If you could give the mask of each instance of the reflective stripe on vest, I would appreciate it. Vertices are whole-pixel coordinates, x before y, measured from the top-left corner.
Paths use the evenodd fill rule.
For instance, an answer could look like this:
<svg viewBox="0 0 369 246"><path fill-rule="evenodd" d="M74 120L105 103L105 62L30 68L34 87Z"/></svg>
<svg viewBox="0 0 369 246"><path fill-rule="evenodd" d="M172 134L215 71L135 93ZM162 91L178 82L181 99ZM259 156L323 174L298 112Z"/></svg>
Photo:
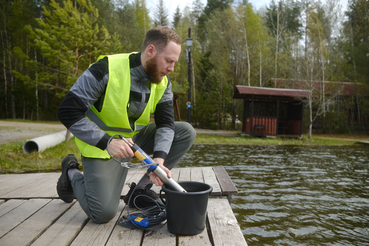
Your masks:
<svg viewBox="0 0 369 246"><path fill-rule="evenodd" d="M150 97L144 110L139 118L135 122L134 129L131 129L129 122L127 110L129 99L131 82L129 62L129 54L118 54L116 55L108 56L109 66L109 79L102 108L100 112L93 106L86 112L86 116L109 135L112 136L116 134L120 134L127 138L131 138L149 124L151 114L155 112L156 106L167 88L168 80L166 76L163 79L160 84L151 83L151 88ZM102 150L94 146L88 144L76 138L77 145L83 156L93 158L109 159L110 157L106 150ZM100 56L98 60L99 60L107 56Z"/></svg>

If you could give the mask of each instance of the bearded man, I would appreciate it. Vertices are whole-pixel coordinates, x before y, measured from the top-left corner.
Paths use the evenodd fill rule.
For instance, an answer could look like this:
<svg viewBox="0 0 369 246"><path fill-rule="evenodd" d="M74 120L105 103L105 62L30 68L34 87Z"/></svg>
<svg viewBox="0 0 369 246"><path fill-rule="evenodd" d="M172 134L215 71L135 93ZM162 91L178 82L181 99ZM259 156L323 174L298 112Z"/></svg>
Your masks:
<svg viewBox="0 0 369 246"><path fill-rule="evenodd" d="M58 118L76 138L76 142L81 154L83 169L83 175L79 170L79 164L76 157L70 154L65 157L62 162L62 173L57 184L57 193L64 202L71 203L75 197L89 218L97 223L105 223L112 219L116 214L128 170L119 163L129 163L134 154L129 146L122 139L110 137L118 134L123 136L132 144L136 144L149 155L153 154L153 160L171 177L171 170L179 160L190 148L195 140L196 134L192 126L186 122L174 122L173 97L172 88L168 74L172 72L181 52L181 38L169 27L160 26L148 31L142 46L142 51L138 53L121 54L102 56L83 73L69 91L60 106L58 112ZM143 194L148 195L154 199L142 199L141 206L149 206L157 202L157 195L150 189L152 185L163 186L162 181L153 173L146 173L137 184L132 183L128 195L123 199L126 203L130 200L131 205L136 195ZM150 123L150 114L154 114L155 123Z"/></svg>

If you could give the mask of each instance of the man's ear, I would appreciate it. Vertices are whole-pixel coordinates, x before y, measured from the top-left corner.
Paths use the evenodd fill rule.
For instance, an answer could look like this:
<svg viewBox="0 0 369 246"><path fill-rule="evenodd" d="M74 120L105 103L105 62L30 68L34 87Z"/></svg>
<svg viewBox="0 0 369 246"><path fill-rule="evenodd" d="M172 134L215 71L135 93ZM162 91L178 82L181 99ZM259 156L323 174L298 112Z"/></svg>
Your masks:
<svg viewBox="0 0 369 246"><path fill-rule="evenodd" d="M146 48L147 54L149 57L154 57L157 51L154 45L152 44L151 44Z"/></svg>

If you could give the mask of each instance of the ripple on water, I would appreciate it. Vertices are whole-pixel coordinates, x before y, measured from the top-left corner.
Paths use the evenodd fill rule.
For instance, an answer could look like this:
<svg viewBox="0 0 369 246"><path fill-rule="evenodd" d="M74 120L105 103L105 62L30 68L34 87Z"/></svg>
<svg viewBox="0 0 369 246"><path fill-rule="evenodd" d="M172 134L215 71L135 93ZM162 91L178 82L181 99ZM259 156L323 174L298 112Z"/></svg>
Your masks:
<svg viewBox="0 0 369 246"><path fill-rule="evenodd" d="M180 167L223 165L238 189L238 194L233 196L232 207L247 242L252 246L263 245L369 245L369 152L367 146L268 146L220 145L194 145L188 153L181 160Z"/></svg>

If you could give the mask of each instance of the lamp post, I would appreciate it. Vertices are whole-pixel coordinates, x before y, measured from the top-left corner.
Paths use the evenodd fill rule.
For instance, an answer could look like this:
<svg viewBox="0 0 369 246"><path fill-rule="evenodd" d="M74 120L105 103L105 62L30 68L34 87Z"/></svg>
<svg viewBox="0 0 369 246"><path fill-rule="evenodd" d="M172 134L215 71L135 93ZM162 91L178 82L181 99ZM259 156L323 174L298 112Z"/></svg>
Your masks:
<svg viewBox="0 0 369 246"><path fill-rule="evenodd" d="M188 100L186 104L186 105L188 112L188 123L191 123L191 48L193 44L193 41L191 37L191 28L189 28L188 31L188 37L186 40L186 44L188 48L187 52L188 70L188 80L189 84L188 95Z"/></svg>

